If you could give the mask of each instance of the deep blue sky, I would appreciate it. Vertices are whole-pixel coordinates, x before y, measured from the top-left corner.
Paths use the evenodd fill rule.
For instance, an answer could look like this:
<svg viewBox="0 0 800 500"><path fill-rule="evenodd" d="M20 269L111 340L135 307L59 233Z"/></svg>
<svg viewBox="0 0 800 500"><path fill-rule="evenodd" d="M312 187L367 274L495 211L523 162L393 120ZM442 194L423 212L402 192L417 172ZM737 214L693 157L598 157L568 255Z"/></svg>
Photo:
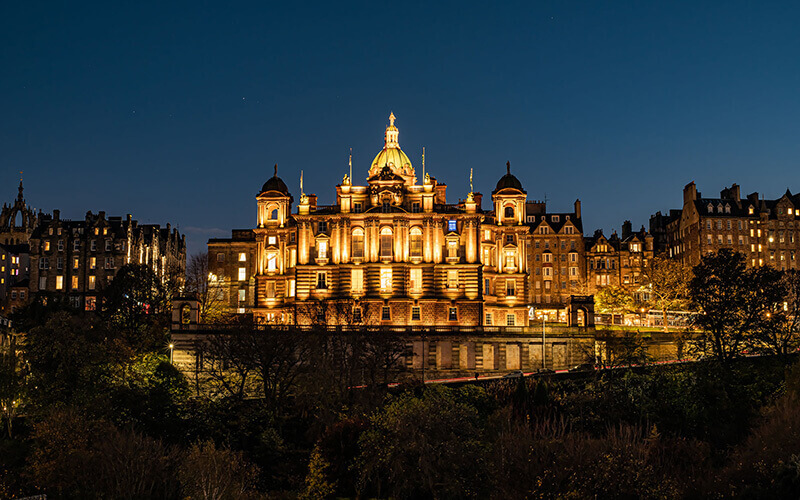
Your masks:
<svg viewBox="0 0 800 500"><path fill-rule="evenodd" d="M252 227L255 221L255 195L275 164L297 199L299 171L304 169L306 192L319 194L321 204L334 202L334 186L346 171L348 150L353 147L355 180L362 184L370 161L380 149L389 111L396 113L401 146L420 170L420 151L425 145L427 170L449 186L449 201L467 194L469 169L474 167L476 188L488 197L509 160L532 200L546 197L552 211L568 211L577 197L582 200L586 234L601 226L608 231L630 218L638 228L654 211L680 207L682 186L694 179L708 196L737 181L745 194L758 190L771 198L800 187L800 4L752 2L615 2L525 2L495 6L488 2L243 3L213 2L2 2L0 14L0 200L14 199L19 170L25 170L26 199L34 206L48 211L59 207L64 217L81 218L87 210L134 214L140 221L177 224L188 236L191 253L203 250L206 237L228 235L231 228Z"/></svg>

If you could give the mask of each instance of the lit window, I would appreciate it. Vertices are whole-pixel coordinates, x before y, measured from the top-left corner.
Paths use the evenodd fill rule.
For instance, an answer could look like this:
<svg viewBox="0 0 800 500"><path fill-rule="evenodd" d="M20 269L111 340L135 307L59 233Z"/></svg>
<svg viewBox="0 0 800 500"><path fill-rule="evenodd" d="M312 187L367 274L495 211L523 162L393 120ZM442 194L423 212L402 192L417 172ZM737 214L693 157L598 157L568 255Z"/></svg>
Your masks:
<svg viewBox="0 0 800 500"><path fill-rule="evenodd" d="M316 288L319 290L327 290L328 286L327 281L327 273L325 272L318 272L317 275L317 284Z"/></svg>
<svg viewBox="0 0 800 500"><path fill-rule="evenodd" d="M491 326L493 324L492 321L492 313L486 313L485 316L485 323L487 326Z"/></svg>
<svg viewBox="0 0 800 500"><path fill-rule="evenodd" d="M63 288L63 276L56 276L56 289L58 290L62 290Z"/></svg>
<svg viewBox="0 0 800 500"><path fill-rule="evenodd" d="M268 245L275 245L276 243L276 236L269 236L268 239Z"/></svg>
<svg viewBox="0 0 800 500"><path fill-rule="evenodd" d="M79 280L77 276L72 276L71 281L71 286L72 290L74 290L78 289L79 285Z"/></svg>
<svg viewBox="0 0 800 500"><path fill-rule="evenodd" d="M239 289L238 292L238 300L240 303L246 301L246 290L242 289Z"/></svg>
<svg viewBox="0 0 800 500"><path fill-rule="evenodd" d="M295 295L295 283L296 283L294 279L290 280L289 280L288 286L289 290L288 296L290 297L294 297Z"/></svg>
<svg viewBox="0 0 800 500"><path fill-rule="evenodd" d="M96 257L90 257L90 269L96 269Z"/></svg>
<svg viewBox="0 0 800 500"><path fill-rule="evenodd" d="M515 326L515 322L516 318L514 314L507 314L507 326Z"/></svg>
<svg viewBox="0 0 800 500"><path fill-rule="evenodd" d="M447 240L447 259L453 259L458 258L458 241L454 240Z"/></svg>
<svg viewBox="0 0 800 500"><path fill-rule="evenodd" d="M244 281L247 279L246 274L246 269L245 267L241 267L239 268L238 269L238 280L240 281Z"/></svg>
<svg viewBox="0 0 800 500"><path fill-rule="evenodd" d="M452 289L458 288L458 269L449 269L447 275L447 288Z"/></svg>
<svg viewBox="0 0 800 500"><path fill-rule="evenodd" d="M327 243L325 240L321 240L317 242L317 258L322 259L326 259L327 257Z"/></svg>
<svg viewBox="0 0 800 500"><path fill-rule="evenodd" d="M448 232L456 232L457 230L457 221L455 220L448 220Z"/></svg>
<svg viewBox="0 0 800 500"><path fill-rule="evenodd" d="M411 292L420 292L422 289L422 268L412 268L410 271L410 284L409 284Z"/></svg>
<svg viewBox="0 0 800 500"><path fill-rule="evenodd" d="M382 292L388 292L392 290L392 268L380 268L380 288Z"/></svg>
<svg viewBox="0 0 800 500"><path fill-rule="evenodd" d="M418 227L413 227L410 231L410 253L411 257L422 257L422 230Z"/></svg>
<svg viewBox="0 0 800 500"><path fill-rule="evenodd" d="M49 241L45 241L44 244L44 251L49 251L50 249L50 243Z"/></svg>
<svg viewBox="0 0 800 500"><path fill-rule="evenodd" d="M516 294L516 284L515 280L507 280L506 283L506 295L509 297L514 297Z"/></svg>
<svg viewBox="0 0 800 500"><path fill-rule="evenodd" d="M360 228L355 228L352 233L352 250L351 250L353 258L363 258L364 254L364 231Z"/></svg>
<svg viewBox="0 0 800 500"><path fill-rule="evenodd" d="M73 257L73 269L78 269L79 267L79 258L77 257Z"/></svg>
<svg viewBox="0 0 800 500"><path fill-rule="evenodd" d="M241 262L245 262L246 260L246 253L244 252L240 252L239 255L238 260Z"/></svg>
<svg viewBox="0 0 800 500"><path fill-rule="evenodd" d="M88 286L89 290L94 290L96 286L96 277L94 276L89 276L89 281Z"/></svg>
<svg viewBox="0 0 800 500"><path fill-rule="evenodd" d="M418 306L412 306L411 313L411 320L414 321L420 321L421 319L421 308Z"/></svg>
<svg viewBox="0 0 800 500"><path fill-rule="evenodd" d="M354 293L359 293L363 292L363 269L357 268L359 269L351 269L351 291Z"/></svg>
<svg viewBox="0 0 800 500"><path fill-rule="evenodd" d="M94 311L96 308L96 297L86 297L85 302L85 310L90 311Z"/></svg>
<svg viewBox="0 0 800 500"><path fill-rule="evenodd" d="M381 228L380 237L380 258L391 258L393 254L392 247L393 240L391 228L387 227Z"/></svg>
<svg viewBox="0 0 800 500"><path fill-rule="evenodd" d="M268 254L267 259L267 271L272 272L276 271L277 267L277 258L276 254Z"/></svg>
<svg viewBox="0 0 800 500"><path fill-rule="evenodd" d="M451 321L458 321L457 312L457 308L455 307L450 307L449 309L448 320Z"/></svg>

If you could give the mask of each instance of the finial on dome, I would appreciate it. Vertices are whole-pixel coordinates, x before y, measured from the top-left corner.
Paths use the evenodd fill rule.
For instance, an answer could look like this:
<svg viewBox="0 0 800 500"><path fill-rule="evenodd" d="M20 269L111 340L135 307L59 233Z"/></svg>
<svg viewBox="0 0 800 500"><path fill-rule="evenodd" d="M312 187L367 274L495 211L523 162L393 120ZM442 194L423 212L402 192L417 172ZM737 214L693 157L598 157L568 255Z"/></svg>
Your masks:
<svg viewBox="0 0 800 500"><path fill-rule="evenodd" d="M395 116L393 113L394 112L390 112L389 120L390 122L390 126L394 126Z"/></svg>
<svg viewBox="0 0 800 500"><path fill-rule="evenodd" d="M277 162L274 166L274 177L277 177L277 173L278 167Z"/></svg>
<svg viewBox="0 0 800 500"><path fill-rule="evenodd" d="M507 169L507 174L510 175L510 161L507 161L507 165L506 163Z"/></svg>

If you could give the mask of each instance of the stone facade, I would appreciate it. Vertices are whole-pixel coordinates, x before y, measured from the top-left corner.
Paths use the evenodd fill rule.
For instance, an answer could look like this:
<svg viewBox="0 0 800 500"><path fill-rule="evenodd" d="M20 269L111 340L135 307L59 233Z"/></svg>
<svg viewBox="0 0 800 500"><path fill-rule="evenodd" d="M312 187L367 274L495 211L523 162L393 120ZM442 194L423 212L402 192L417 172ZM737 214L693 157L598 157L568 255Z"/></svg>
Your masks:
<svg viewBox="0 0 800 500"><path fill-rule="evenodd" d="M97 296L100 290L111 281L121 267L129 263L147 264L162 280L172 276L182 279L185 274L186 256L185 238L169 225L162 229L159 225L140 224L129 215L124 219L120 217L107 217L103 211L96 214L87 211L85 219L76 221L61 219L59 211L55 210L52 215L42 216L30 239L30 293L45 292L66 294L73 306L93 311L97 306Z"/></svg>
<svg viewBox="0 0 800 500"><path fill-rule="evenodd" d="M704 198L692 181L684 189L684 202L682 210L672 210L667 218L659 213L651 217L651 230L666 235L663 251L669 256L680 260L684 265L691 266L697 265L704 254L724 248L729 248L744 253L749 267L769 265L781 270L798 269L798 257L800 253L800 194L793 195L788 189L779 199L765 200L757 192L741 198L739 186L735 184L721 191L718 198Z"/></svg>

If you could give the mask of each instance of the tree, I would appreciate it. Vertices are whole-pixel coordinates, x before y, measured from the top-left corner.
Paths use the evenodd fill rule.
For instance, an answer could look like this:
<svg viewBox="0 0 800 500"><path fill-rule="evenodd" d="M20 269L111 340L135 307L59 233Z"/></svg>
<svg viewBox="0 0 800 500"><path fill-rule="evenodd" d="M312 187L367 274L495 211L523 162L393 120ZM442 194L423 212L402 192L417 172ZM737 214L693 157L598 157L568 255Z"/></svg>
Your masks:
<svg viewBox="0 0 800 500"><path fill-rule="evenodd" d="M602 288L595 296L595 305L598 311L602 313L621 314L632 311L634 304L633 298L630 292L624 288L619 286L612 285Z"/></svg>
<svg viewBox="0 0 800 500"><path fill-rule="evenodd" d="M150 267L146 265L129 264L122 267L111 282L103 291L103 311L111 323L118 327L134 331L138 330L144 325L154 324L165 328L169 325L171 310L170 297L166 286Z"/></svg>
<svg viewBox="0 0 800 500"><path fill-rule="evenodd" d="M246 460L242 453L225 448L217 447L211 440L194 444L186 454L179 469L179 478L185 495L192 499L215 500L234 500L255 497L254 485L258 474L258 469Z"/></svg>
<svg viewBox="0 0 800 500"><path fill-rule="evenodd" d="M678 261L661 256L653 258L643 272L646 283L645 289L649 292L654 308L662 311L664 332L668 330L667 317L667 309L682 308L687 297L689 282L691 278L691 272Z"/></svg>
<svg viewBox="0 0 800 500"><path fill-rule="evenodd" d="M187 268L186 277L186 291L195 295L199 301L200 311L200 322L205 324L216 323L223 317L224 307L224 295L221 287L213 285L210 281L210 272L207 252L191 255Z"/></svg>
<svg viewBox="0 0 800 500"><path fill-rule="evenodd" d="M599 331L595 339L600 348L598 363L604 368L614 368L633 365L646 364L650 359L647 350L647 345L640 333L632 332L605 330Z"/></svg>
<svg viewBox="0 0 800 500"><path fill-rule="evenodd" d="M16 335L9 335L6 343L0 336L0 416L5 420L8 437L13 439L13 421L21 404L21 400L25 392L27 376L27 368L19 357L16 347Z"/></svg>
<svg viewBox="0 0 800 500"><path fill-rule="evenodd" d="M479 496L485 469L484 464L485 450L478 411L459 397L459 392L440 386L431 386L424 389L420 395L406 392L371 417L372 428L364 433L360 440L362 452L360 460L362 476L362 487L367 488L370 484L377 497L409 498L470 498Z"/></svg>
<svg viewBox="0 0 800 500"><path fill-rule="evenodd" d="M761 287L766 289L769 310L766 314L766 318L754 332L754 341L753 348L759 351L772 354L785 355L795 351L800 345L800 271L794 270L788 270L780 273L780 277L777 281L763 283ZM771 280L775 278L775 273L771 273L766 279Z"/></svg>
<svg viewBox="0 0 800 500"><path fill-rule="evenodd" d="M717 252L704 256L699 264L693 268L694 276L689 285L689 294L691 299L701 312L692 320L701 331L700 340L695 347L704 354L711 354L723 362L727 362L739 355L744 347L753 340L752 333L766 326L767 314L775 310L775 304L783 302L783 295L779 287L774 286L780 279L780 272L768 266L750 269L746 269L745 256L741 253L723 248Z"/></svg>

